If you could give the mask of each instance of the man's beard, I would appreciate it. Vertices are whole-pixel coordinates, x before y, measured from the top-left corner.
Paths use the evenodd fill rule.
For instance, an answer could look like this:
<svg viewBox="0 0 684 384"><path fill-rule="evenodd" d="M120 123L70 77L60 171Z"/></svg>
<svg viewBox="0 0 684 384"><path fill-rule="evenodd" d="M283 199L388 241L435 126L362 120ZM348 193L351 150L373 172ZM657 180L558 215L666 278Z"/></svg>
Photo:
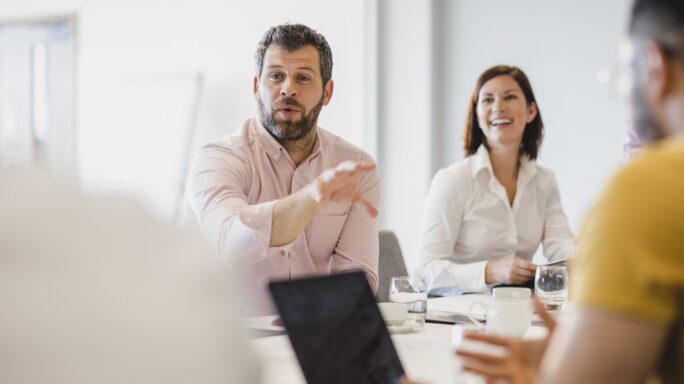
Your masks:
<svg viewBox="0 0 684 384"><path fill-rule="evenodd" d="M287 141L296 141L306 137L317 123L317 119L323 105L323 96L320 101L308 114L304 106L292 98L284 98L273 104L271 110L267 111L260 97L258 99L259 111L262 123L265 128L274 138L280 142ZM289 119L281 120L276 119L276 114L279 107L289 105L296 107L301 111L302 117L299 121L294 121Z"/></svg>
<svg viewBox="0 0 684 384"><path fill-rule="evenodd" d="M634 131L641 143L646 143L656 141L664 138L664 132L659 126L654 117L652 112L649 108L644 93L643 86L635 79L634 85L632 88L630 96L630 105L633 122Z"/></svg>

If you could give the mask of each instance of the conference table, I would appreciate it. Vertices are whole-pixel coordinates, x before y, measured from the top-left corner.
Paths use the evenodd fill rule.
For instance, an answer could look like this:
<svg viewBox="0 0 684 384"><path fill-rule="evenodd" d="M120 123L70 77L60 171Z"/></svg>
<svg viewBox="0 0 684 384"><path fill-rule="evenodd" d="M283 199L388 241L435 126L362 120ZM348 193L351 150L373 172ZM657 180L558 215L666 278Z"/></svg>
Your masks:
<svg viewBox="0 0 684 384"><path fill-rule="evenodd" d="M479 383L485 382L479 377L462 371L460 359L453 353L460 339L460 335L464 329L474 329L474 324L449 324L427 323L422 331L392 335L393 342L406 373L412 380L424 383L440 384ZM298 384L306 382L300 369L295 355L288 339L281 327L270 325L275 316L264 316L246 320L244 324L247 328L260 332L258 337L251 340L251 344L261 363L262 384ZM464 295L451 297L434 298L428 299L428 311L433 311L466 314L472 302L492 300L490 295ZM533 324L528 330L524 337L531 339L544 337L547 328Z"/></svg>

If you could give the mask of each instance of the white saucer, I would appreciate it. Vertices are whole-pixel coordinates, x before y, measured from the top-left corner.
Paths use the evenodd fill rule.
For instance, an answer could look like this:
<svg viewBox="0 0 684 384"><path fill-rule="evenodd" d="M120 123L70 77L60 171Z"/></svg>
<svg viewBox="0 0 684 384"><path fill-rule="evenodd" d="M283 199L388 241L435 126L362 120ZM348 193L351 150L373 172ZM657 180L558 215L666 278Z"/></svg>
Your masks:
<svg viewBox="0 0 684 384"><path fill-rule="evenodd" d="M399 334L408 333L421 330L424 326L422 324L412 321L407 321L403 324L399 325L387 325L388 331L393 334Z"/></svg>

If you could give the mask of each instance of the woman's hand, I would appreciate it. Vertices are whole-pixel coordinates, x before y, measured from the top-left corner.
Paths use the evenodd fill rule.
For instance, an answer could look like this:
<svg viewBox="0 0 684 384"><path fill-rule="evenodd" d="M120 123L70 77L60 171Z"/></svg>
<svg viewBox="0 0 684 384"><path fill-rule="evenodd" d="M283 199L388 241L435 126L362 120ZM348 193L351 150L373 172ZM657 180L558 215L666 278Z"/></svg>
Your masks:
<svg viewBox="0 0 684 384"><path fill-rule="evenodd" d="M522 284L534 278L536 271L537 265L527 260L514 256L510 256L487 262L485 269L485 282L488 284Z"/></svg>
<svg viewBox="0 0 684 384"><path fill-rule="evenodd" d="M498 379L503 379L512 384L533 383L536 379L541 361L556 324L555 319L546 311L541 303L535 297L534 302L536 310L549 330L547 336L540 340L528 340L512 339L481 333L466 333L465 339L488 343L505 348L507 352L503 357L457 349L456 354L463 359L463 370L476 373L485 376L487 383L495 383Z"/></svg>

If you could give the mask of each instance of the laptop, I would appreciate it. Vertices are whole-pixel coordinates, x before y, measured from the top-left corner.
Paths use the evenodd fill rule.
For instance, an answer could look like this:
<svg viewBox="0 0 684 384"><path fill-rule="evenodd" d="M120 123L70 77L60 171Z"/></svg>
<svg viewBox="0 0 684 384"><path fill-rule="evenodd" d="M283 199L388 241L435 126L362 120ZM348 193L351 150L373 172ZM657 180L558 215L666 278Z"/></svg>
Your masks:
<svg viewBox="0 0 684 384"><path fill-rule="evenodd" d="M353 272L333 275L270 283L269 289L304 375L309 384L323 383L327 384L344 383L374 384L399 383L404 371L364 273L360 272Z"/></svg>

